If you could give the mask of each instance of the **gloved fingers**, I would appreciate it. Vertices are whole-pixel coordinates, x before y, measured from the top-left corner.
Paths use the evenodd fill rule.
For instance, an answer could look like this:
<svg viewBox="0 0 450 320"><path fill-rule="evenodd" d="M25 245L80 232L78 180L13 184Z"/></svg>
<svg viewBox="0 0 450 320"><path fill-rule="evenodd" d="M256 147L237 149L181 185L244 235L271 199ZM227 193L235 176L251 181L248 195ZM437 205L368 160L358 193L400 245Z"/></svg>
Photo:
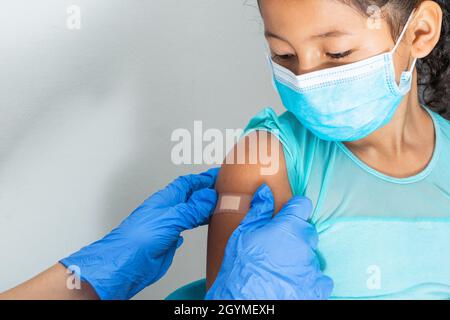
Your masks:
<svg viewBox="0 0 450 320"><path fill-rule="evenodd" d="M220 172L220 167L213 167L215 168L211 168L204 172L200 173L200 175L204 175L210 177L214 180L214 184L216 180L219 172ZM209 186L212 187L214 186Z"/></svg>
<svg viewBox="0 0 450 320"><path fill-rule="evenodd" d="M216 167L200 174L191 174L179 177L172 182L163 189L159 191L146 200L147 204L153 207L170 207L187 201L194 192L206 188L212 188L215 183L218 171Z"/></svg>
<svg viewBox="0 0 450 320"><path fill-rule="evenodd" d="M259 225L262 223L266 223L271 220L273 214L274 208L274 200L272 192L269 186L262 184L256 191L251 201L250 208L248 212L238 227L240 230L248 228L255 225L255 224Z"/></svg>
<svg viewBox="0 0 450 320"><path fill-rule="evenodd" d="M187 202L181 203L172 208L175 215L176 227L180 228L180 232L182 231L192 229L207 224L210 216L214 210L217 202L217 192L213 189L205 188L194 192Z"/></svg>

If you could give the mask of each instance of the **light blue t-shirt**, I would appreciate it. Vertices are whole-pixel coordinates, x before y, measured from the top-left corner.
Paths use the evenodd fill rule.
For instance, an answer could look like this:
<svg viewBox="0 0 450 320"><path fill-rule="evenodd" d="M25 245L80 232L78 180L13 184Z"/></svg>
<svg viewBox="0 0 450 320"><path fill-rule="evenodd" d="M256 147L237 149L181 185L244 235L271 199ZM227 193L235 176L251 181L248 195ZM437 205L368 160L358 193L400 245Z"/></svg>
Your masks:
<svg viewBox="0 0 450 320"><path fill-rule="evenodd" d="M272 109L266 108L250 121L244 134L257 130L266 130L276 135L283 145L289 181L294 195L305 195L313 201L314 210L310 220L315 225L319 234L318 254L321 260L324 273L330 276L335 283L331 299L450 299L450 122L424 106L433 119L436 135L436 144L432 159L424 170L415 176L404 178L390 177L373 169L360 160L342 143L321 140L308 131L289 111L278 117Z"/></svg>

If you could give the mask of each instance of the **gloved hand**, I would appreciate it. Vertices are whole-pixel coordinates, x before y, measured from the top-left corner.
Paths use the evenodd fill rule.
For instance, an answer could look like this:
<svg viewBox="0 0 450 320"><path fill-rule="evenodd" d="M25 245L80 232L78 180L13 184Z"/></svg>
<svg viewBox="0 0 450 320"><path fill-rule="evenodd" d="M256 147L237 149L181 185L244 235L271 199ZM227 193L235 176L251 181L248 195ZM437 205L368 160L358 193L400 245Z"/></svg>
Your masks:
<svg viewBox="0 0 450 320"><path fill-rule="evenodd" d="M216 179L219 169L212 169L202 174L182 176L178 178L166 187L148 198L124 220L121 224L102 239L97 241L66 258L59 261L66 267L77 266L70 269L77 273L80 278L91 285L101 299L129 299L144 288L160 279L167 271L172 262L176 249L182 244L183 238L179 235L182 231L194 228L208 223L209 218L216 205L217 198L216 191L212 189Z"/></svg>
<svg viewBox="0 0 450 320"><path fill-rule="evenodd" d="M263 185L257 191L253 198L249 212L231 236L227 244L222 265L217 277L204 299L225 300L272 300L327 299L331 293L333 286L332 280L321 272L318 258L315 252L318 241L318 235L313 225L307 222L312 210L312 205L310 199L303 197L293 197L273 219L274 200L269 186Z"/></svg>

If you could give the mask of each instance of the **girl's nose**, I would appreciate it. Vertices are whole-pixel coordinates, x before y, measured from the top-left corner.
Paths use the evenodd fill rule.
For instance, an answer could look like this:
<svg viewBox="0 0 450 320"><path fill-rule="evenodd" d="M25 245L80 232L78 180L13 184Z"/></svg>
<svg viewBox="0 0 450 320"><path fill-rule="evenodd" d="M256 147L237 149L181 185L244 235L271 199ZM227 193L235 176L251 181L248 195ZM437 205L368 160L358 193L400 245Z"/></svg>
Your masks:
<svg viewBox="0 0 450 320"><path fill-rule="evenodd" d="M313 49L309 50L305 50L300 54L297 55L297 60L295 66L295 70L290 70L297 75L301 75L309 73L323 69L326 67L320 53L317 49Z"/></svg>

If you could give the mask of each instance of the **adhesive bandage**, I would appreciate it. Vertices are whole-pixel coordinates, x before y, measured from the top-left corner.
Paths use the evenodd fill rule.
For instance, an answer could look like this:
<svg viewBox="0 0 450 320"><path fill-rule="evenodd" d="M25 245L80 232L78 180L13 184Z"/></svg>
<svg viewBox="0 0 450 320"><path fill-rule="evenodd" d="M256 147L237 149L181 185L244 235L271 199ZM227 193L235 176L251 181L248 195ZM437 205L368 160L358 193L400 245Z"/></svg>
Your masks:
<svg viewBox="0 0 450 320"><path fill-rule="evenodd" d="M214 214L227 213L245 213L249 210L251 201L253 196L247 194L241 193L220 193L216 208Z"/></svg>

